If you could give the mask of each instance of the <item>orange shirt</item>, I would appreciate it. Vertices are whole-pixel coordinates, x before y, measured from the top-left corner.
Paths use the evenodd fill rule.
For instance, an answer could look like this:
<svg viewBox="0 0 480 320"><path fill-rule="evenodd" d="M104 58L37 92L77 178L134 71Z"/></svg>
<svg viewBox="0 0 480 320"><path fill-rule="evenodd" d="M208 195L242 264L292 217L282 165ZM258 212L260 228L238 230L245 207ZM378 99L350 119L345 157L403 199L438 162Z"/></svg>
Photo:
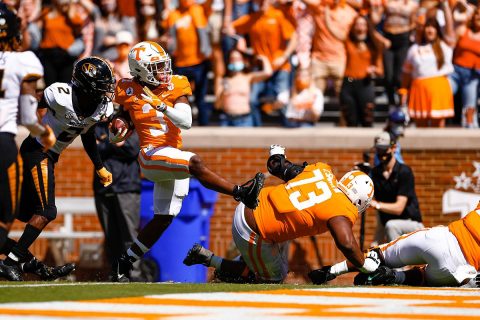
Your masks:
<svg viewBox="0 0 480 320"><path fill-rule="evenodd" d="M317 235L327 231L327 221L336 216L345 216L354 224L358 216L358 210L345 195L337 187L337 181L329 165L320 162L315 164L307 166L302 173L287 183L276 186L262 188L259 197L260 204L254 212L255 219L260 233L263 238L274 242L282 242L305 236Z"/></svg>
<svg viewBox="0 0 480 320"><path fill-rule="evenodd" d="M343 41L339 40L330 32L329 27L336 30L346 36L357 14L356 11L347 4L341 6L341 4L330 10L330 25L328 28L325 21L325 10L320 6L316 7L312 6L307 7L311 10L315 25L315 30L312 41L312 57L320 61L327 62L345 63L346 57L345 49Z"/></svg>
<svg viewBox="0 0 480 320"><path fill-rule="evenodd" d="M283 56L287 47L287 43L295 31L294 27L284 15L282 11L271 6L264 12L258 12L243 16L233 22L233 26L238 34L249 34L252 48L256 55L263 55L267 57L271 64L277 58ZM290 71L290 64L286 62L280 69Z"/></svg>
<svg viewBox="0 0 480 320"><path fill-rule="evenodd" d="M40 44L40 48L45 49L57 48L61 48L65 50L71 46L75 40L74 31L71 26L67 22L66 17L58 13L59 14L53 15L49 15L52 13L47 13L43 19L43 35L42 40ZM81 27L83 24L83 19L77 14L72 20L71 18L71 23L76 27Z"/></svg>
<svg viewBox="0 0 480 320"><path fill-rule="evenodd" d="M363 79L368 76L367 71L368 67L372 65L376 66L377 70L382 68L382 63L380 54L376 55L371 50L367 45L365 49L361 49L354 43L349 39L345 41L345 46L347 57L347 62L344 76L349 77L355 79Z"/></svg>
<svg viewBox="0 0 480 320"><path fill-rule="evenodd" d="M123 106L124 110L128 111L132 121L137 131L142 148L150 146L154 147L165 146L170 146L176 148L182 148L181 130L172 123L162 112L155 110L152 106L142 99L143 87L133 79L121 79L116 86L115 95L115 102ZM174 75L168 88L164 87L157 87L152 91L161 98L164 103L169 107L173 107L174 103L179 97L192 94L191 88L187 78L183 76Z"/></svg>
<svg viewBox="0 0 480 320"><path fill-rule="evenodd" d="M448 227L451 233L456 237L466 260L470 265L474 266L476 270L480 270L480 201L476 209L468 214L462 219L450 223Z"/></svg>
<svg viewBox="0 0 480 320"><path fill-rule="evenodd" d="M197 31L198 28L202 29L207 27L207 19L203 9L199 4L194 4L186 11L182 12L178 10L174 10L168 17L167 22L167 28L171 28L175 27L176 31L176 49L173 55L175 58L175 65L178 67L182 67L193 66L201 63L206 59L200 51L200 43Z"/></svg>
<svg viewBox="0 0 480 320"><path fill-rule="evenodd" d="M464 35L461 36L458 42L454 51L454 55L453 60L454 64L458 65L465 68L472 69L480 70L480 41L478 40L472 39L469 35L471 32L468 28Z"/></svg>

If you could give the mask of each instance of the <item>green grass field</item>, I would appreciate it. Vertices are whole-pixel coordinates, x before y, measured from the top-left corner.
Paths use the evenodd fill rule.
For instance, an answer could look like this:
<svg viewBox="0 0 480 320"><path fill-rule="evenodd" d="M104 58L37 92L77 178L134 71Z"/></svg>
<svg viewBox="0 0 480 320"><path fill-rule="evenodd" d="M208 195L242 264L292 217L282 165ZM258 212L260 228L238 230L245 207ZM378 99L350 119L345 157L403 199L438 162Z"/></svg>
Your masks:
<svg viewBox="0 0 480 320"><path fill-rule="evenodd" d="M249 291L270 290L304 288L311 288L316 286L300 285L238 284L216 283L199 284L181 283L129 283L125 284L115 283L83 283L61 282L50 283L40 282L24 282L20 283L4 282L0 282L0 303L15 302L28 302L78 300L85 300L141 296L158 294L177 293L214 292L226 292Z"/></svg>

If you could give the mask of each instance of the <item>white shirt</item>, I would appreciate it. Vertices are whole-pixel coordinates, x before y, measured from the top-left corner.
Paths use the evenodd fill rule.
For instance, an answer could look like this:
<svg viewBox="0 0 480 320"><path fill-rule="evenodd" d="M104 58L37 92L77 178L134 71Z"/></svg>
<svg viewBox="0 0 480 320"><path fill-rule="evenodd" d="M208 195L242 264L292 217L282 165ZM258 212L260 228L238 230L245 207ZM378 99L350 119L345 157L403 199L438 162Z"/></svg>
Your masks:
<svg viewBox="0 0 480 320"><path fill-rule="evenodd" d="M444 54L444 63L439 70L437 64L437 60L434 54L433 48L431 44L425 45L421 45L415 44L410 47L403 67L403 72L411 74L412 79L425 78L429 78L447 75L453 72L452 58L453 56L453 49L441 40L441 47Z"/></svg>
<svg viewBox="0 0 480 320"><path fill-rule="evenodd" d="M43 77L43 66L33 52L29 51L23 52L0 52L0 132L8 132L17 135L17 123L19 103L19 99L22 81L30 76Z"/></svg>

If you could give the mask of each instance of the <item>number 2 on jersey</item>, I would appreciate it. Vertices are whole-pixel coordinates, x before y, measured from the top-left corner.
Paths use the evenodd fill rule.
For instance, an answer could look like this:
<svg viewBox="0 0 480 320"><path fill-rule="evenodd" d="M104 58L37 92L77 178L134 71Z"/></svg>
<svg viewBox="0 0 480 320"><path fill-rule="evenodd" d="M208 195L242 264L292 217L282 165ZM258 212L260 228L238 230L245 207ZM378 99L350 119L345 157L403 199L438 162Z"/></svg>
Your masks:
<svg viewBox="0 0 480 320"><path fill-rule="evenodd" d="M322 173L319 169L317 169L312 171L313 177L300 180L289 183L286 185L286 189L288 190L295 187L303 186L300 191L298 190L293 192L289 195L289 199L294 207L298 210L303 210L311 207L317 204L324 202L332 197L332 192ZM306 194L304 193L310 191Z"/></svg>

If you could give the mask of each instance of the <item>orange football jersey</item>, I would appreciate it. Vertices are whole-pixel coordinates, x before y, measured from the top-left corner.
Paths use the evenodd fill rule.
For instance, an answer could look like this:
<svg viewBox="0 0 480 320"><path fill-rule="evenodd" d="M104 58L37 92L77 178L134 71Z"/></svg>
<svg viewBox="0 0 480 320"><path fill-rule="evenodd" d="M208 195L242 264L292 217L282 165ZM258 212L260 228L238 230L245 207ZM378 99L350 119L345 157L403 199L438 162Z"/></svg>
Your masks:
<svg viewBox="0 0 480 320"><path fill-rule="evenodd" d="M147 102L142 99L143 86L133 79L126 78L119 81L116 87L115 94L115 102L123 106L124 110L128 111L139 136L140 144L142 148L150 146L154 147L165 146L169 146L177 148L181 148L182 144L181 130L177 127L161 112L156 110ZM172 107L179 96L191 95L192 91L187 78L183 76L173 75L169 87L158 87L152 90L168 107Z"/></svg>
<svg viewBox="0 0 480 320"><path fill-rule="evenodd" d="M467 262L478 270L480 270L480 201L476 209L468 214L462 219L450 223L448 227L450 231L457 239L461 249Z"/></svg>
<svg viewBox="0 0 480 320"><path fill-rule="evenodd" d="M345 216L354 224L358 216L358 211L345 194L336 188L337 181L329 165L321 162L308 166L298 176L286 183L279 185L262 189L259 196L259 205L254 212L256 222L262 237L275 242L281 242L301 237L320 234L327 231L327 221L331 218L337 216Z"/></svg>

